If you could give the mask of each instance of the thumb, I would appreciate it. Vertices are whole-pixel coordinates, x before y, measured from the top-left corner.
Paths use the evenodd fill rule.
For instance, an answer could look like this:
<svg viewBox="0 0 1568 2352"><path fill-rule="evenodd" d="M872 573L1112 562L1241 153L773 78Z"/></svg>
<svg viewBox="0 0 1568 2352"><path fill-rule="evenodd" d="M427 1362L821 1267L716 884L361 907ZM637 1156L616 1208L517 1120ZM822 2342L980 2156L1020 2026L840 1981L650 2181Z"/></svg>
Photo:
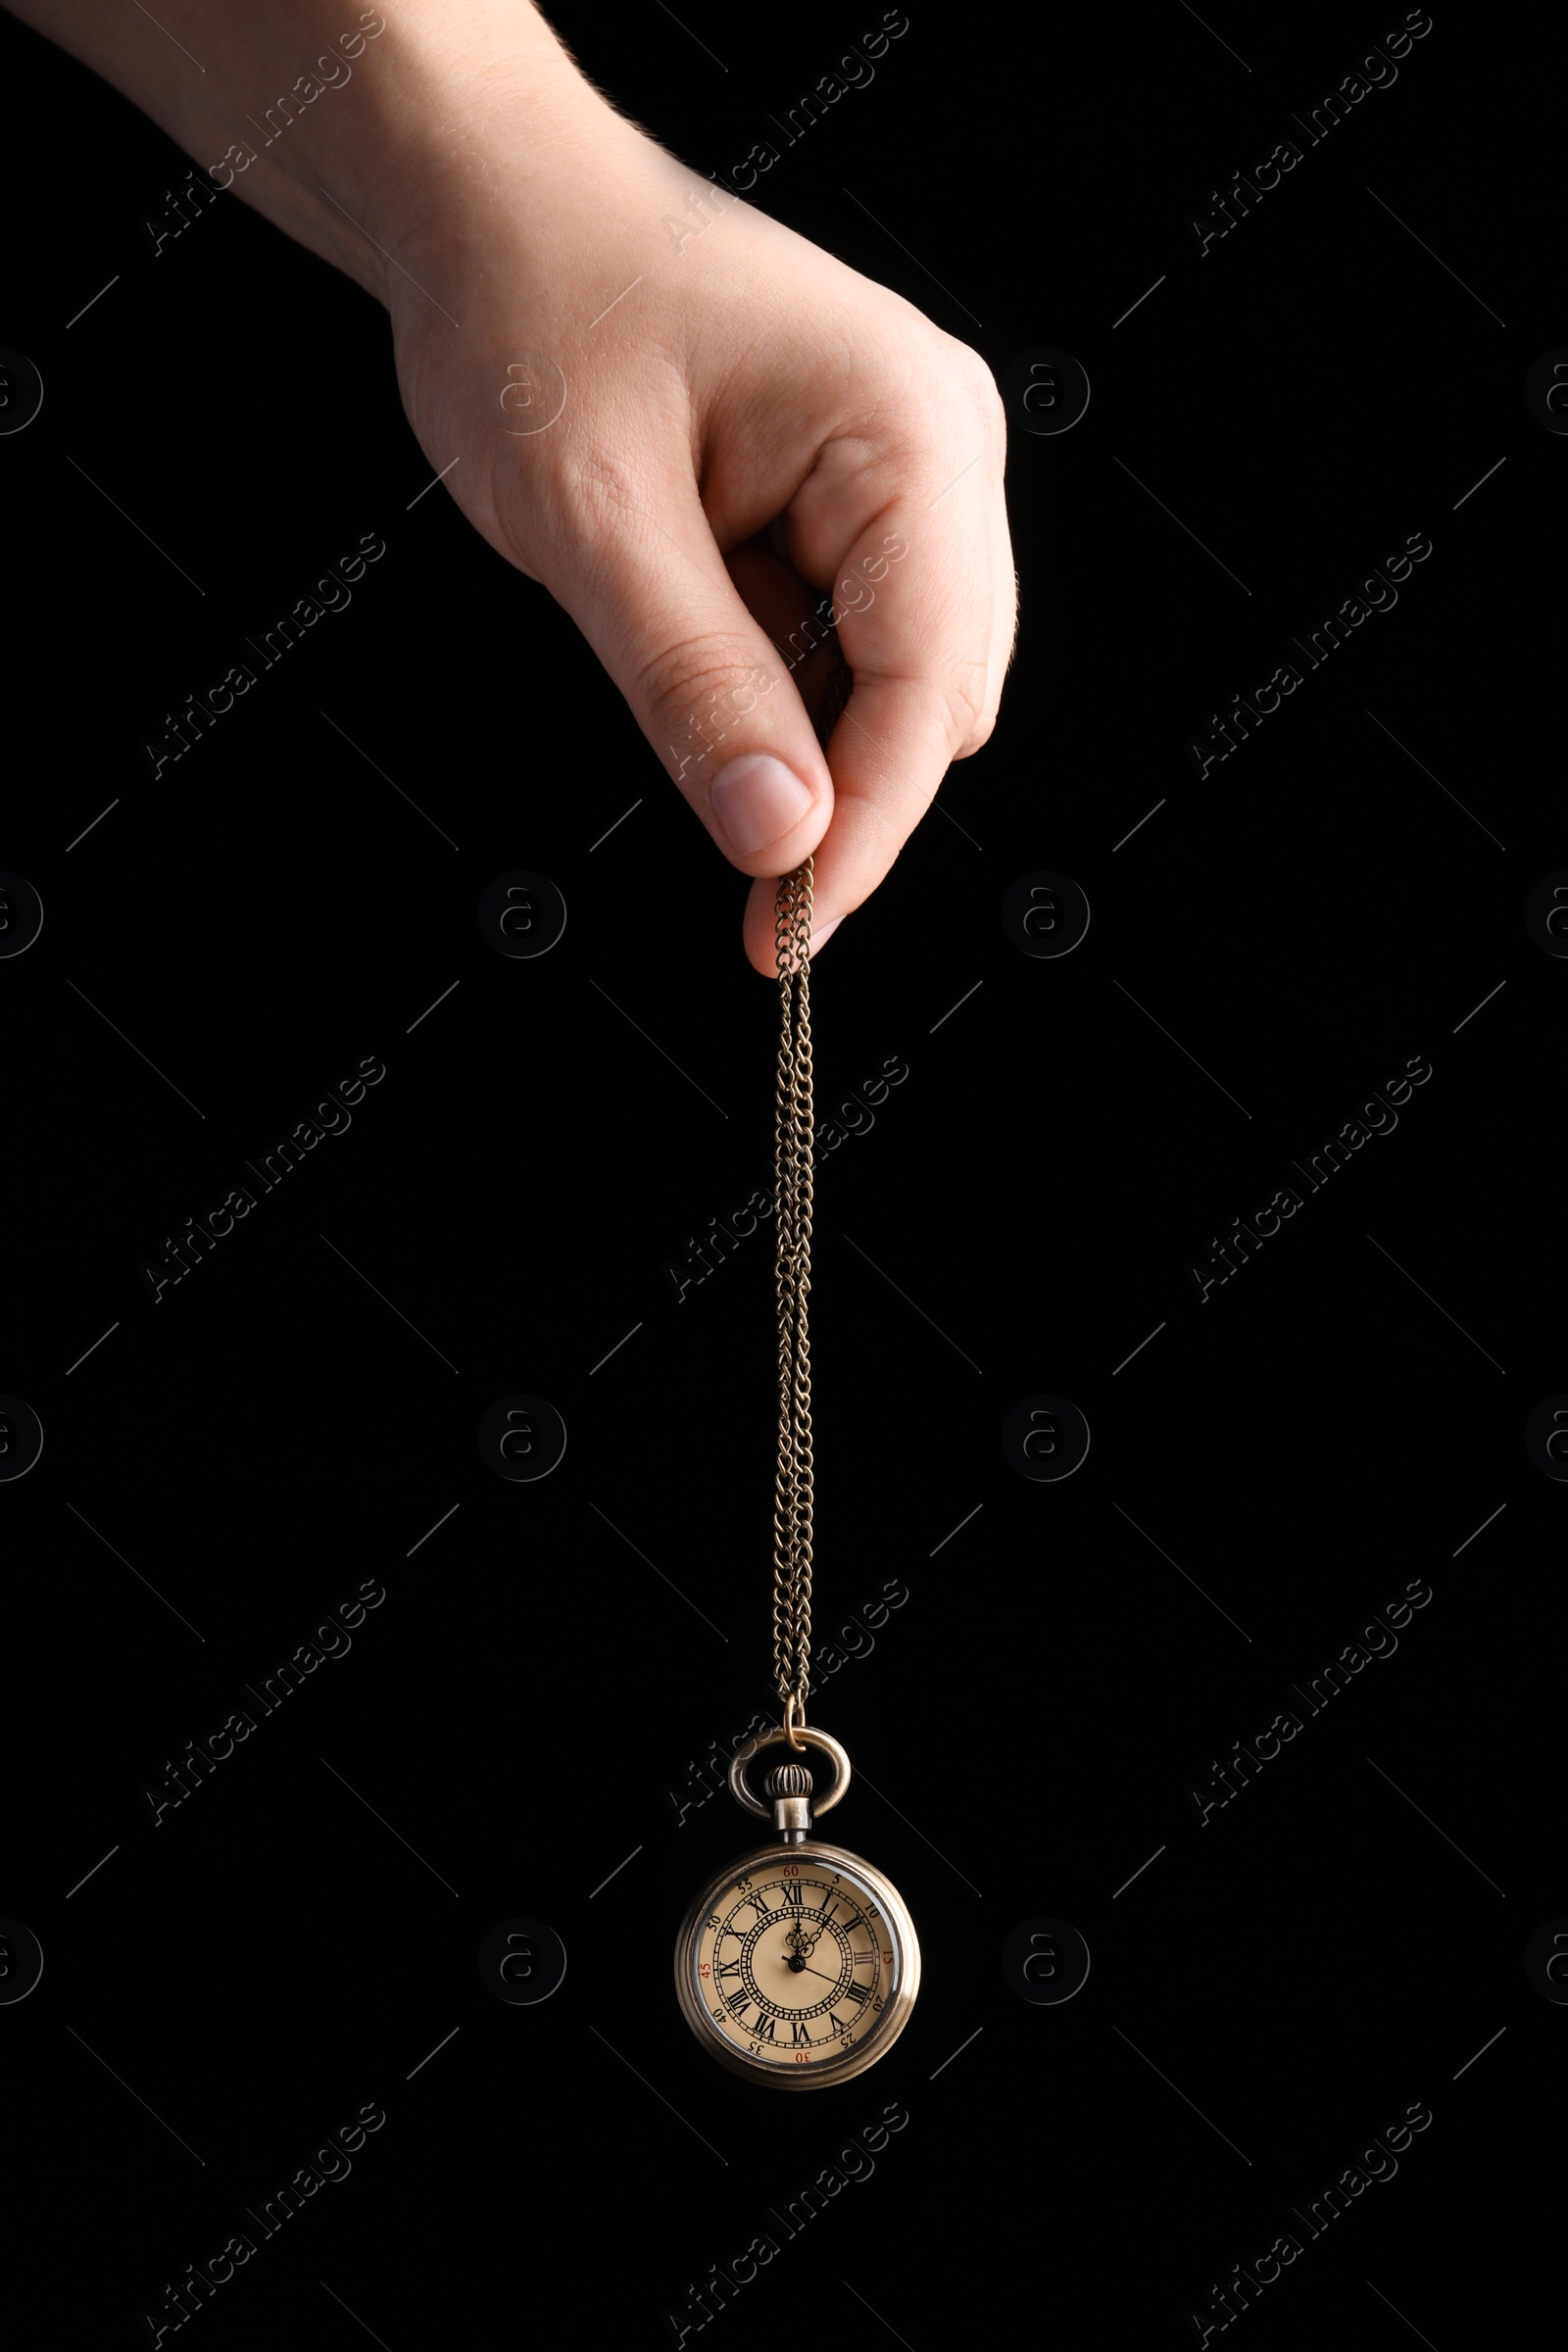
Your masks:
<svg viewBox="0 0 1568 2352"><path fill-rule="evenodd" d="M789 872L822 841L835 802L831 776L807 709L786 664L738 593L709 526L693 481L686 481L667 496L657 517L642 504L619 515L615 535L570 551L570 574L550 583L621 691L649 742L725 857L752 878Z"/></svg>

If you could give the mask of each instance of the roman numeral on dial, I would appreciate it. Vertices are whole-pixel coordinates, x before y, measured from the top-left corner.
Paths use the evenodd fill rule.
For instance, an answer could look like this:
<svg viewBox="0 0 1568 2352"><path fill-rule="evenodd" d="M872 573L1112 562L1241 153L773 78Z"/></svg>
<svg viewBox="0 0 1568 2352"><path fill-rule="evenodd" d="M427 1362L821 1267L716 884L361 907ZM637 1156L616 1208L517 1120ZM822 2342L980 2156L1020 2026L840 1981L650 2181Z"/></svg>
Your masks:
<svg viewBox="0 0 1568 2352"><path fill-rule="evenodd" d="M870 1987L866 1984L852 1982L845 1989L845 1996L853 1999L861 2008L870 1996Z"/></svg>
<svg viewBox="0 0 1568 2352"><path fill-rule="evenodd" d="M782 1888L783 1903L798 1910L802 1907L803 1891L800 1881L785 1882Z"/></svg>
<svg viewBox="0 0 1568 2352"><path fill-rule="evenodd" d="M803 2021L794 2021L793 2026L793 2042L795 2046L810 2044L810 2036L808 2025Z"/></svg>
<svg viewBox="0 0 1568 2352"><path fill-rule="evenodd" d="M752 2030L754 2038L770 2042L774 2041L776 2019L771 2015L760 2015L758 2023Z"/></svg>

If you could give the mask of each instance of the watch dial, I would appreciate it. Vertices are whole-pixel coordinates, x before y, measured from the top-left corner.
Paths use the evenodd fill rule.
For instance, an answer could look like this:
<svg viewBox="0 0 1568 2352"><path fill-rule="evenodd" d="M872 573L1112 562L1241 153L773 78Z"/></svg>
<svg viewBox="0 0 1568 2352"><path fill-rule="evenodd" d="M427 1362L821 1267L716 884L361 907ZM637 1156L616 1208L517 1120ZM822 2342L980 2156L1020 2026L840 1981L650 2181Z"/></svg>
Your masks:
<svg viewBox="0 0 1568 2352"><path fill-rule="evenodd" d="M847 1870L813 1859L774 1862L770 1856L721 1890L700 1928L693 1956L697 1994L720 2037L739 2057L788 2070L825 2064L858 2047L870 2036L894 1988L897 1945L891 1925L865 1886Z"/></svg>

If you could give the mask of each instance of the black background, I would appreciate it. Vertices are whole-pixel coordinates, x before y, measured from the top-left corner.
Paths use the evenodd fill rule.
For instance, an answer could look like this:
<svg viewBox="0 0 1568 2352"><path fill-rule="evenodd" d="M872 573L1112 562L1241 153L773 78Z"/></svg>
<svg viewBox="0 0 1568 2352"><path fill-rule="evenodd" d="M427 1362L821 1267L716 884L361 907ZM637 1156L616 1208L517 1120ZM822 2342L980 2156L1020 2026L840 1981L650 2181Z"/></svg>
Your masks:
<svg viewBox="0 0 1568 2352"><path fill-rule="evenodd" d="M1565 859L1552 710L1564 455L1524 407L1528 365L1565 341L1550 119L1564 59L1544 17L1440 9L1398 73L1201 260L1186 221L1403 13L1194 15L1177 7L1018 16L928 8L752 198L1006 366L1045 345L1078 357L1094 396L1066 436L1011 430L1007 482L1023 624L999 726L825 953L813 986L819 1114L895 1056L909 1074L818 1170L813 1309L820 1639L898 1578L909 1596L812 1704L858 1767L830 1832L891 1873L914 1912L926 1970L913 2023L882 2066L818 2099L753 2090L698 2052L670 1997L669 1945L688 1897L754 1831L723 1794L676 1819L696 1762L768 1704L773 1274L765 1227L676 1302L692 1241L769 1182L776 995L740 956L743 898L566 617L463 521L404 422L381 311L232 200L154 255L143 226L188 159L87 72L5 21L6 342L41 368L43 412L0 452L7 495L7 865L43 895L42 937L4 966L9 1245L0 1384L43 1418L43 1458L4 1498L10 1771L0 1908L42 1939L42 1984L0 2021L11 2089L10 2219L35 2344L120 2343L365 2101L387 2125L189 2324L212 2342L668 2341L687 2293L895 2102L908 2122L711 2327L932 2347L965 2327L1074 2345L1198 2341L1190 2315L1413 2101L1434 2123L1235 2324L1259 2343L1488 2341L1547 2286L1544 2183L1563 2018L1526 1984L1525 1940L1568 1905L1543 1817L1562 1647L1560 1493L1526 1459L1524 1419L1565 1380L1549 1257L1564 970L1526 937L1525 893ZM737 16L689 2L681 17L557 13L586 71L701 172L723 172L879 13ZM341 612L155 783L141 741L365 532L387 545ZM139 1791L367 1578L387 1592L353 1642L156 1830ZM333 1139L156 1306L140 1268L366 1055L387 1071ZM1201 782L1187 742L1412 533L1434 548L1380 614ZM1433 1065L1398 1120L1202 1304L1186 1269L1413 1055ZM1204 1827L1188 1793L1414 1578L1433 1591L1398 1642ZM479 892L514 867L553 878L570 916L549 956L507 961L479 934ZM554 1403L569 1443L550 1479L509 1486L479 1460L479 1415L514 1391ZM569 1958L552 2001L507 2008L478 1980L480 1937L517 1914L550 1922ZM1028 1483L1002 1455L1005 1411L1038 1391L1074 1400L1094 1442L1068 1482ZM1037 867L1075 877L1094 919L1065 960L1029 959L1003 933L1003 894ZM1077 1926L1094 1965L1068 2005L1029 2007L1003 1981L1003 1941L1041 1915Z"/></svg>

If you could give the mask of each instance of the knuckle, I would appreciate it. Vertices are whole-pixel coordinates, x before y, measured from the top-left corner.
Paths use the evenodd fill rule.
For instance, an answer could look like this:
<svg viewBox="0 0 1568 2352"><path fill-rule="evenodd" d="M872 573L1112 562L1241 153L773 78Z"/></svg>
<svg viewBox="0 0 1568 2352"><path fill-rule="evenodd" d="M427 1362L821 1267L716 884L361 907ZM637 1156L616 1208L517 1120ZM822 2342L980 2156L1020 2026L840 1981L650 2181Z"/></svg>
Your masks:
<svg viewBox="0 0 1568 2352"><path fill-rule="evenodd" d="M953 754L956 760L967 759L980 750L990 741L996 727L997 711L993 708L984 712L975 726Z"/></svg>
<svg viewBox="0 0 1568 2352"><path fill-rule="evenodd" d="M952 378L971 416L989 434L1005 432L1005 412L996 380L988 364L971 346L956 342L953 346Z"/></svg>
<svg viewBox="0 0 1568 2352"><path fill-rule="evenodd" d="M574 564L598 568L618 545L624 545L629 533L642 528L650 501L650 491L623 460L604 455L572 464L564 451L555 454L547 497L545 526L558 555Z"/></svg>
<svg viewBox="0 0 1568 2352"><path fill-rule="evenodd" d="M948 707L955 758L964 758L985 745L994 730L1000 698L991 692L990 664L978 659L956 665L948 681Z"/></svg>
<svg viewBox="0 0 1568 2352"><path fill-rule="evenodd" d="M752 666L752 646L740 636L713 630L669 642L662 640L639 652L628 673L628 698L660 720L682 718L686 713L716 710L723 719L739 715Z"/></svg>

